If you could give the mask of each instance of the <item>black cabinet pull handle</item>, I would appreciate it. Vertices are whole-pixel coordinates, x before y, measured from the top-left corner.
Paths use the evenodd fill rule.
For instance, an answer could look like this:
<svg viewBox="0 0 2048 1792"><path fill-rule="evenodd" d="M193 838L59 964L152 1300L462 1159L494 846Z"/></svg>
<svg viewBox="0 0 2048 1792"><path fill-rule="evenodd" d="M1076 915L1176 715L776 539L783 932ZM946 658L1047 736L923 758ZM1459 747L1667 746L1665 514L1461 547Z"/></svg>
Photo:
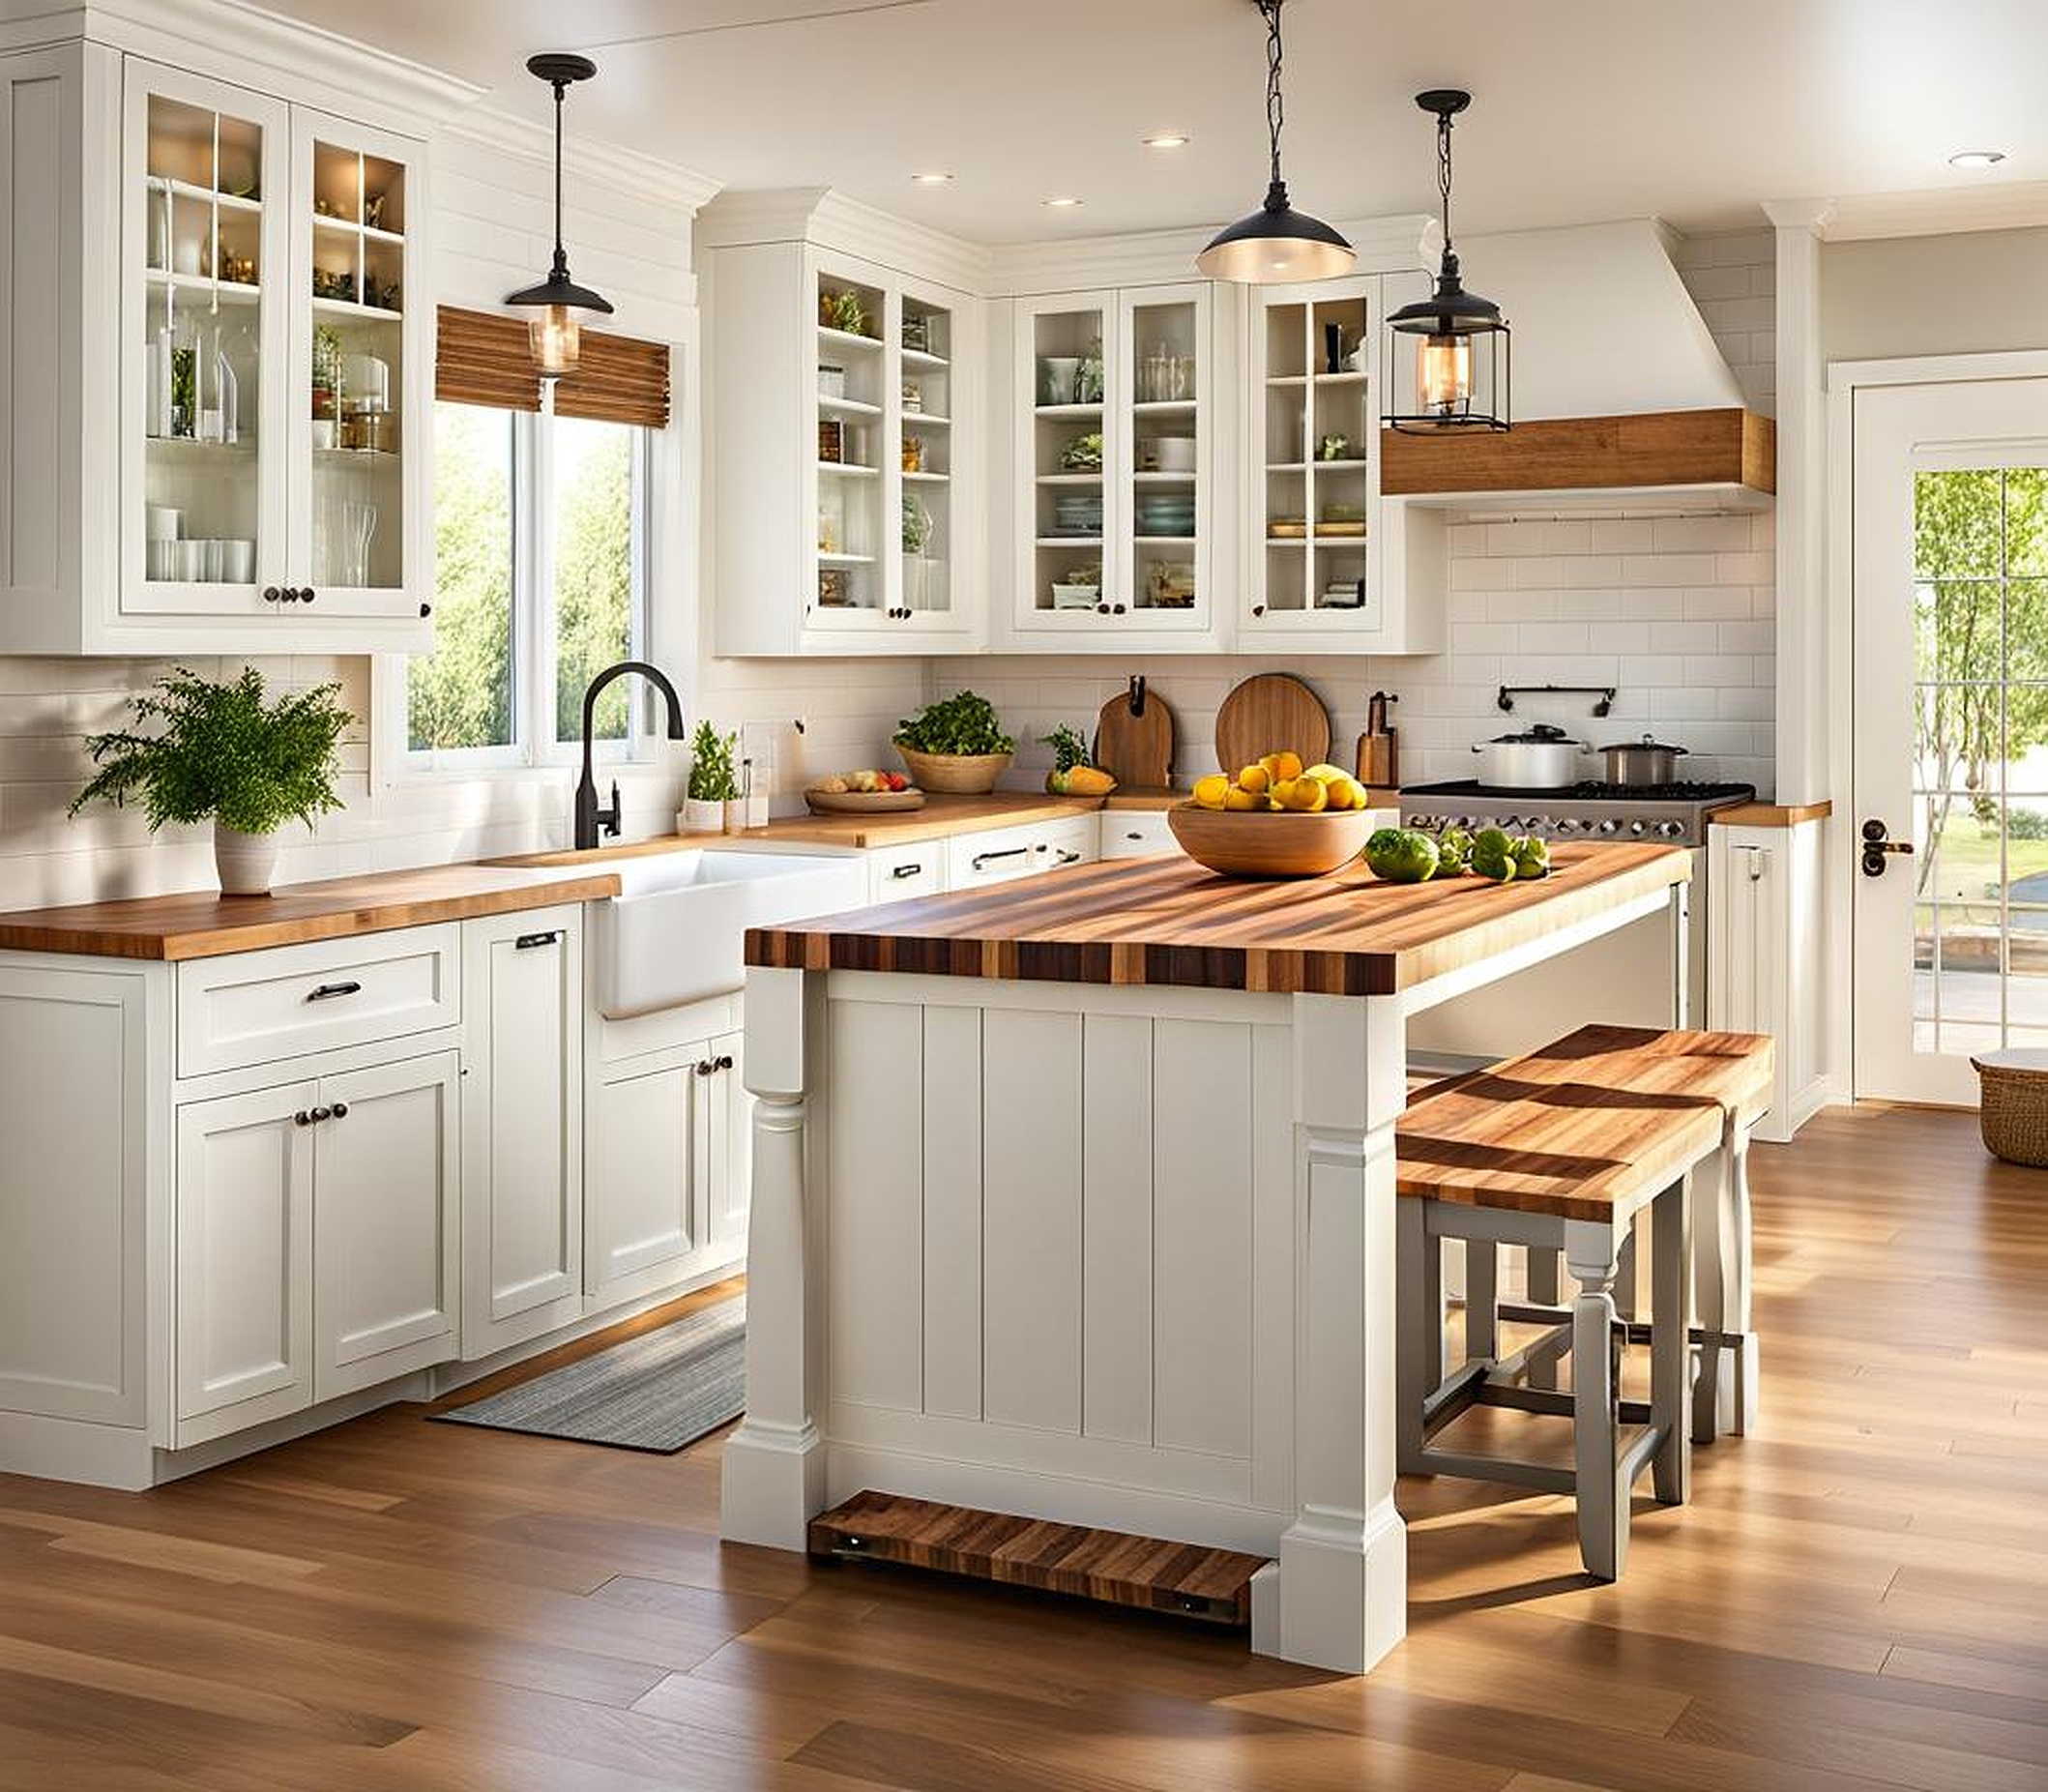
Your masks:
<svg viewBox="0 0 2048 1792"><path fill-rule="evenodd" d="M325 1105L312 1108L306 1116L306 1124L313 1125L323 1122L333 1117L333 1109Z"/></svg>
<svg viewBox="0 0 2048 1792"><path fill-rule="evenodd" d="M709 1077L717 1068L714 1060L706 1059L698 1062L694 1067L694 1074L700 1078Z"/></svg>
<svg viewBox="0 0 2048 1792"><path fill-rule="evenodd" d="M1263 603L1253 605L1251 614L1255 617L1262 617L1266 612L1267 606Z"/></svg>
<svg viewBox="0 0 2048 1792"><path fill-rule="evenodd" d="M310 1003L353 995L361 992L363 984L356 981L347 981L338 983L322 984L311 990L306 999Z"/></svg>
<svg viewBox="0 0 2048 1792"><path fill-rule="evenodd" d="M734 1067L734 1059L729 1055L721 1055L716 1060L715 1069L720 1072L731 1071Z"/></svg>
<svg viewBox="0 0 2048 1792"><path fill-rule="evenodd" d="M1021 846L1017 848L984 852L976 855L971 862L971 868L979 870L995 862L1028 856L1029 849Z"/></svg>
<svg viewBox="0 0 2048 1792"><path fill-rule="evenodd" d="M562 936L560 930L522 934L515 939L514 948L519 951L531 950L553 945L559 942Z"/></svg>
<svg viewBox="0 0 2048 1792"><path fill-rule="evenodd" d="M891 875L897 880L904 880L922 874L923 868L922 864L906 864L894 867Z"/></svg>
<svg viewBox="0 0 2048 1792"><path fill-rule="evenodd" d="M427 602L422 602L419 606L419 614L422 619L429 619L432 614L432 605Z"/></svg>
<svg viewBox="0 0 2048 1792"><path fill-rule="evenodd" d="M1058 853L1059 863L1064 866L1075 864L1080 862L1082 855L1077 852L1062 849Z"/></svg>

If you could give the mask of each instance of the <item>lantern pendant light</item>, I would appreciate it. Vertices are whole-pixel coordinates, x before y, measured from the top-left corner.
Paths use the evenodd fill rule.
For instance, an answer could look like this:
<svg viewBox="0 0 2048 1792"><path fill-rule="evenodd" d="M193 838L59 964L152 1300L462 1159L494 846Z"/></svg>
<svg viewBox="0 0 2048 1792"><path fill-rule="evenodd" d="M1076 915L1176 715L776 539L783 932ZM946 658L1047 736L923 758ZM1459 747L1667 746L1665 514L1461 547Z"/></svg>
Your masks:
<svg viewBox="0 0 2048 1792"><path fill-rule="evenodd" d="M1387 319L1390 331L1415 339L1416 405L1414 412L1398 412L1391 404L1393 357L1388 357L1390 408L1383 422L1404 433L1440 434L1507 430L1510 426L1510 329L1498 305L1465 289L1450 231L1449 205L1452 182L1451 132L1453 118L1471 104L1471 94L1457 90L1429 90L1416 96L1416 103L1438 120L1438 177L1443 212L1443 250L1432 295L1400 308ZM1484 396L1489 408L1475 408L1475 349L1483 345L1487 364Z"/></svg>
<svg viewBox="0 0 2048 1792"><path fill-rule="evenodd" d="M572 282L563 243L563 164L562 105L568 85L593 77L597 65L586 57L564 53L542 53L528 59L528 72L552 87L555 105L554 192L555 204L555 242L551 268L544 280L507 296L506 305L540 308L529 323L530 353L543 380L553 380L575 372L580 353L579 311L609 315L615 308L600 294Z"/></svg>
<svg viewBox="0 0 2048 1792"><path fill-rule="evenodd" d="M1308 281L1335 277L1349 271L1357 258L1349 243L1327 223L1293 209L1281 172L1280 141L1284 118L1282 84L1281 0L1252 0L1267 22L1268 34L1268 119L1271 148L1270 187L1262 208L1220 232L1197 257L1197 269L1210 278L1249 284Z"/></svg>

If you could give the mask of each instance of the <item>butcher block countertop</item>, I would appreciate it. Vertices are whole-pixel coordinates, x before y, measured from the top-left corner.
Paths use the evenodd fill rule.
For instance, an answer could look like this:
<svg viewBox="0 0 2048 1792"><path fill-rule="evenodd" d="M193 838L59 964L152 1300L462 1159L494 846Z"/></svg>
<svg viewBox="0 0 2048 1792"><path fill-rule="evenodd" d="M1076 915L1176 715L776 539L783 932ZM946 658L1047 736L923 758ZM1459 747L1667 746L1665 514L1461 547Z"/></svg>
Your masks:
<svg viewBox="0 0 2048 1792"><path fill-rule="evenodd" d="M184 960L607 897L621 893L618 876L598 871L574 877L499 867L462 865L413 869L278 888L268 896L229 896L204 892L0 914L0 949L98 955L140 960Z"/></svg>
<svg viewBox="0 0 2048 1792"><path fill-rule="evenodd" d="M1558 846L1546 880L1497 885L1474 876L1412 886L1381 882L1357 864L1329 878L1284 882L1227 880L1184 858L1156 857L1087 865L987 890L931 897L747 934L749 965L1129 985L1163 985L1339 995L1390 995L1688 880L1690 856L1674 846L1632 844Z"/></svg>
<svg viewBox="0 0 2048 1792"><path fill-rule="evenodd" d="M922 841L1032 822L1065 819L1100 810L1104 800L999 792L985 796L929 796L924 807L917 810L865 814L805 815L774 819L766 827L734 833L671 836L627 845L526 855L498 862L504 865L530 867L570 867L692 847L744 847L749 844L805 845L859 850Z"/></svg>

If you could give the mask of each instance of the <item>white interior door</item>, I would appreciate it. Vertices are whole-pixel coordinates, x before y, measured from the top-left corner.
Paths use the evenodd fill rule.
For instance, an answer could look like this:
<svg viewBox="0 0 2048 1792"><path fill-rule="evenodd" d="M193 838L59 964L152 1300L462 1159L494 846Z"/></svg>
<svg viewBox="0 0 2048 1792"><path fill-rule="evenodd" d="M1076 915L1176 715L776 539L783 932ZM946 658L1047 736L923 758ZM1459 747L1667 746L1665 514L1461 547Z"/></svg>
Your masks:
<svg viewBox="0 0 2048 1792"><path fill-rule="evenodd" d="M2048 1046L2048 379L2005 379L1859 391L1855 407L1855 1082L1859 1097L1969 1104L1977 1099L1971 1056L2004 1046Z"/></svg>

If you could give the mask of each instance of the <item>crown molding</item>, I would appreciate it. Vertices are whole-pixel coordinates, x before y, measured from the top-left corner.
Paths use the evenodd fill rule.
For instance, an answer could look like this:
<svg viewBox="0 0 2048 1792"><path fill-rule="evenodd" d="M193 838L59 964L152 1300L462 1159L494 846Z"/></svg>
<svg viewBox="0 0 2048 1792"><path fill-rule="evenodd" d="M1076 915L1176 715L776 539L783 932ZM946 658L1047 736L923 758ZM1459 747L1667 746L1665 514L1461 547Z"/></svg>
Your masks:
<svg viewBox="0 0 2048 1792"><path fill-rule="evenodd" d="M1830 203L1830 214L1818 228L1824 240L1834 242L2029 228L2048 225L2048 182L2003 182L1971 188L1948 187L1899 192L1842 196Z"/></svg>
<svg viewBox="0 0 2048 1792"><path fill-rule="evenodd" d="M1094 238L1053 240L1000 248L993 252L993 291L1005 295L1203 279L1194 266L1196 257L1215 234L1213 227L1170 229ZM1433 215L1414 214L1338 222L1337 227L1358 251L1358 271L1363 274L1426 270L1433 266L1438 225Z"/></svg>
<svg viewBox="0 0 2048 1792"><path fill-rule="evenodd" d="M697 217L697 243L700 250L800 242L856 256L979 296L990 290L991 253L987 249L940 233L821 186L785 189L721 191Z"/></svg>
<svg viewBox="0 0 2048 1792"><path fill-rule="evenodd" d="M8 0L0 10L0 42L12 46L36 42L88 41L247 85L261 85L303 103L333 106L338 95L363 122L416 135L437 127L474 102L483 90L466 81L302 21L287 19L240 0L97 0L73 8L47 7L31 0Z"/></svg>
<svg viewBox="0 0 2048 1792"><path fill-rule="evenodd" d="M1825 197L1764 201L1760 209L1775 229L1805 230L1817 236L1825 236L1836 213L1836 201Z"/></svg>
<svg viewBox="0 0 2048 1792"><path fill-rule="evenodd" d="M637 201L681 211L687 222L720 191L720 184L712 177L636 151L566 132L563 153L565 170L577 178L599 184ZM472 105L445 124L444 134L495 155L507 155L551 166L553 152L552 128L487 105Z"/></svg>

